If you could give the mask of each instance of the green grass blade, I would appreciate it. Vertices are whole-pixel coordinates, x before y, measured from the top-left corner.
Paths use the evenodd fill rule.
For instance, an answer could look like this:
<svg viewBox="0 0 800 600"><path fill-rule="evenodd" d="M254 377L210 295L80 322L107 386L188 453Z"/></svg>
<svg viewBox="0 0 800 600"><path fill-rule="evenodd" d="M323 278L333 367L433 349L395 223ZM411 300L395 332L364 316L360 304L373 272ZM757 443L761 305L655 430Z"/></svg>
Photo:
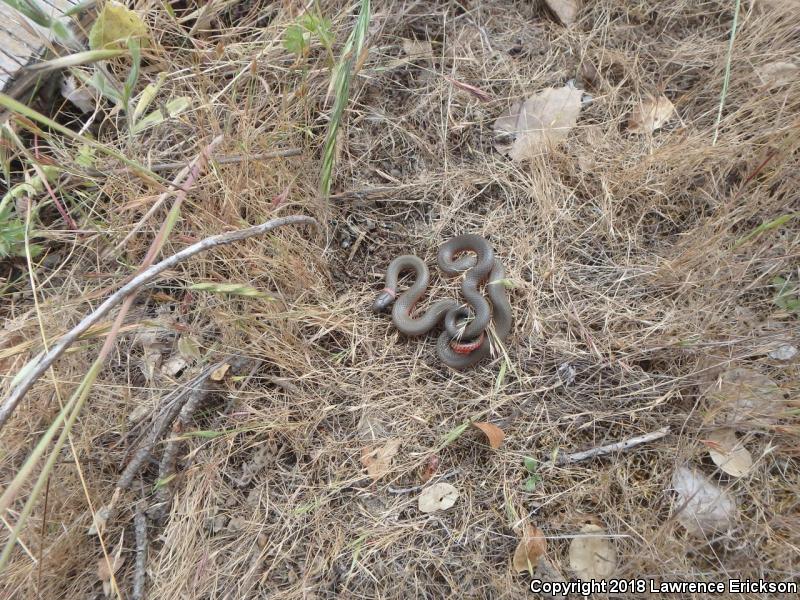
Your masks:
<svg viewBox="0 0 800 600"><path fill-rule="evenodd" d="M329 123L323 150L323 156L320 179L320 190L323 197L328 197L330 193L336 150L336 142L344 110L349 100L349 88L354 66L363 49L370 17L370 0L361 0L359 16L356 24L344 47L338 64L334 67L332 77L332 90L335 96L334 104Z"/></svg>
<svg viewBox="0 0 800 600"><path fill-rule="evenodd" d="M164 178L148 169L143 165L126 157L122 154L94 140L78 134L5 94L0 93L0 106L52 129L71 139L93 147L105 154L114 157L140 175L163 184L170 184Z"/></svg>
<svg viewBox="0 0 800 600"><path fill-rule="evenodd" d="M731 70L732 56L733 48L738 26L738 22L741 0L735 0L734 12L730 35L723 82L723 86L721 91L718 112L713 134L712 146L715 146L717 142L721 120L729 86Z"/></svg>
<svg viewBox="0 0 800 600"><path fill-rule="evenodd" d="M41 62L31 66L27 67L28 70L45 73L46 72L92 63L113 58L127 54L127 50L111 49L104 50L91 50L72 54Z"/></svg>
<svg viewBox="0 0 800 600"><path fill-rule="evenodd" d="M796 212L782 215L770 221L760 225L736 242L733 248L734 250L763 233L771 230L779 228L800 215L800 213Z"/></svg>

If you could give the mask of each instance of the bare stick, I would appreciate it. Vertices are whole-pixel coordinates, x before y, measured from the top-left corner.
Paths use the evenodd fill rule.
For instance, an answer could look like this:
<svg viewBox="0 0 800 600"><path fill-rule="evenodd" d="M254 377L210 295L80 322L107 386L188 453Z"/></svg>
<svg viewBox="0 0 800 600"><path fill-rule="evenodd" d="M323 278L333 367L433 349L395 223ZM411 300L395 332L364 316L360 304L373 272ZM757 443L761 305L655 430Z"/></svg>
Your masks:
<svg viewBox="0 0 800 600"><path fill-rule="evenodd" d="M147 522L144 512L144 501L137 502L134 519L134 525L136 545L135 569L134 574L132 600L143 600L145 595L146 570L148 549Z"/></svg>
<svg viewBox="0 0 800 600"><path fill-rule="evenodd" d="M94 311L88 315L64 336L40 359L23 367L25 373L0 408L0 431L2 429L21 400L34 383L64 351L82 335L86 330L106 316L113 307L144 285L155 279L158 275L195 255L219 246L228 244L266 233L281 226L296 224L318 225L314 217L295 215L270 220L260 225L211 237L196 243L144 270L113 294Z"/></svg>
<svg viewBox="0 0 800 600"><path fill-rule="evenodd" d="M578 462L591 458L629 449L642 444L654 441L666 436L670 432L670 427L665 427L657 431L630 438L626 440L580 452L566 455L561 455L557 456L554 462L547 462L541 466L546 466L572 464Z"/></svg>

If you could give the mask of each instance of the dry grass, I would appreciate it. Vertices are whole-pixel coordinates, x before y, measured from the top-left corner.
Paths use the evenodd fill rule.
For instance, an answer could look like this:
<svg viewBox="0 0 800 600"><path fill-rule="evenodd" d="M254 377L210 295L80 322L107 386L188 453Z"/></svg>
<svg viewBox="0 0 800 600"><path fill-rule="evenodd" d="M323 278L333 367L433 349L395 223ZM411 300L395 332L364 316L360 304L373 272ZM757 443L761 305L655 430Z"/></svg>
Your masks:
<svg viewBox="0 0 800 600"><path fill-rule="evenodd" d="M370 54L351 86L331 201L317 195L330 70L322 50L296 63L279 42L299 5L248 1L215 15L192 36L158 8L146 13L157 39L143 83L167 69L164 97L194 97L194 110L134 138L116 134L113 117L100 128L99 139L141 162L189 161L216 135L225 134L219 155L249 154L299 147L301 156L213 166L193 190L164 252L169 254L198 238L288 213L310 213L327 226L310 240L289 229L193 259L141 294L124 332L20 541L1 583L3 597L71 598L100 596L98 538L85 535L94 510L107 503L135 440L128 416L185 384L195 372L144 379L135 330L155 321L165 329L165 359L175 351L177 333L197 337L208 364L234 352L258 359L259 368L233 379L196 418L196 429L230 432L212 439L193 437L183 447L168 518L152 524L147 583L150 598L497 597L524 597L528 577L509 570L521 520L530 519L550 537L549 557L568 575L568 538L592 515L616 536L621 576L713 581L732 576L797 581L800 537L797 411L747 443L757 463L749 476L734 480L716 470L702 441L719 408L698 390L729 365L754 368L774 378L796 410L799 366L767 357L777 344L798 340L797 316L774 305L773 277L798 278L800 219L735 246L760 224L798 209L800 80L768 90L756 74L766 62L795 60L800 39L795 13L744 1L718 141L712 146L734 2L627 2L608 0L587 3L575 28L563 29L535 3L496 0L478 3L376 2L368 36ZM411 251L431 262L440 243L462 231L488 236L515 284L508 368L501 379L500 360L465 373L452 373L435 359L434 340L406 340L368 309L390 259ZM4 348L34 342L3 365L11 374L40 347L39 323L52 340L138 266L165 213L147 223L116 262L101 262L99 254L126 236L159 191L124 171L71 190L72 215L90 234L77 237L51 228L50 259L36 268L34 290L25 276L4 298ZM582 63L592 63L601 75L566 145L529 165L513 164L493 151L492 122L516 99L576 77ZM98 352L99 338L82 343L31 391L3 433L0 480L8 482ZM741 513L732 530L709 540L689 536L673 515L677 502L669 490L673 470L688 461L734 493ZM523 491L523 457L582 450L668 426L673 434L629 453L543 471L534 492ZM116 575L124 597L129 597L134 565L133 505L153 492L158 464L152 464L124 497L103 538L109 551L125 533L124 563ZM462 494L452 510L427 516L417 511L416 494L393 492L419 483L419 472L432 454ZM653 136L626 133L626 117L644 95L662 93L673 100L679 117ZM372 485L359 461L362 449L390 438L403 440L389 476ZM503 425L507 442L494 452L471 430L442 448L448 432L475 416ZM187 285L203 281L248 283L277 297L271 301L186 292ZM355 22L349 4L325 1L320 4L341 45ZM410 38L432 42L432 56L408 60L401 43ZM49 149L58 163L80 173L71 145ZM450 83L445 76L479 87L494 98L485 103ZM564 384L557 371L566 362L576 370L575 382ZM431 293L440 297L453 283L443 281Z"/></svg>

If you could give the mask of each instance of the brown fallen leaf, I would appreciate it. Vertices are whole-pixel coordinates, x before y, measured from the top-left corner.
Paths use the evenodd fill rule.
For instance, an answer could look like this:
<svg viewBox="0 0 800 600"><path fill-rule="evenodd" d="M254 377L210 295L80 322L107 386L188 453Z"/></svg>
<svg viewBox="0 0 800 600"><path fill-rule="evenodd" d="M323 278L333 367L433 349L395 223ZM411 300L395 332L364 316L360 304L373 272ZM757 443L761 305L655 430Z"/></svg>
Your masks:
<svg viewBox="0 0 800 600"><path fill-rule="evenodd" d="M424 467L420 476L420 480L424 483L430 480L437 471L439 467L440 463L439 457L435 455L430 455L426 461Z"/></svg>
<svg viewBox="0 0 800 600"><path fill-rule="evenodd" d="M660 128L670 119L674 111L674 106L670 100L662 95L657 98L647 97L636 106L629 117L628 124L628 131L635 133L651 133Z"/></svg>
<svg viewBox="0 0 800 600"><path fill-rule="evenodd" d="M432 485L423 490L418 499L418 507L421 512L426 513L430 513L442 510L446 510L453 506L459 495L458 491L455 487L448 483L441 482Z"/></svg>
<svg viewBox="0 0 800 600"><path fill-rule="evenodd" d="M614 544L608 537L604 529L596 524L589 523L583 526L580 531L581 535L572 539L569 549L570 566L580 579L607 579L613 575L617 566L617 554Z"/></svg>
<svg viewBox="0 0 800 600"><path fill-rule="evenodd" d="M474 422L472 425L485 434L491 448L497 449L502 445L505 435L504 431L499 427L491 423L485 422Z"/></svg>
<svg viewBox="0 0 800 600"><path fill-rule="evenodd" d="M539 563L539 559L545 555L547 550L547 543L541 530L536 526L529 524L525 524L523 531L522 538L516 548L512 560L512 566L515 572L529 571L532 575Z"/></svg>
<svg viewBox="0 0 800 600"><path fill-rule="evenodd" d="M377 446L367 447L362 450L361 463L366 469L369 476L376 481L385 475L389 470L393 459L399 449L402 441L398 439L391 439L382 446Z"/></svg>
<svg viewBox="0 0 800 600"><path fill-rule="evenodd" d="M574 23L580 8L580 4L579 0L545 0L545 3L550 10L564 26L568 26Z"/></svg>
<svg viewBox="0 0 800 600"><path fill-rule="evenodd" d="M704 442L708 446L710 455L715 464L723 471L733 476L740 477L746 475L751 469L753 462L751 454L739 441L733 428L721 428L710 433Z"/></svg>
<svg viewBox="0 0 800 600"><path fill-rule="evenodd" d="M124 562L124 558L121 554L123 547L124 534L122 534L118 543L114 550L108 554L108 559L104 556L99 559L97 565L97 575L102 583L103 590L105 597L110 597L112 590L112 585L111 583L112 577L121 567Z"/></svg>
<svg viewBox="0 0 800 600"><path fill-rule="evenodd" d="M524 161L544 152L566 139L570 131L576 124L581 108L582 90L568 85L560 88L547 88L524 101L516 103L495 121L494 130L498 138L496 146L499 151L510 156L515 161Z"/></svg>

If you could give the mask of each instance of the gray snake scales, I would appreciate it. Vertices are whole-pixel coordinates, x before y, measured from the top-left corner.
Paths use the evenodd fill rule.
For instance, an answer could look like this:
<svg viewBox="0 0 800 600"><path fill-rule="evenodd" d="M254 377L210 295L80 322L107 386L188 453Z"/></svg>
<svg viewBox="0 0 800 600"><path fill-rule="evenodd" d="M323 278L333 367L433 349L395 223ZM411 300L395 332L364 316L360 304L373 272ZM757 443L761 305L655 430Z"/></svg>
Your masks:
<svg viewBox="0 0 800 600"><path fill-rule="evenodd" d="M422 260L412 255L403 255L393 260L387 270L384 289L374 301L373 310L380 313L392 306L392 322L399 331L408 336L420 336L426 334L443 321L444 328L437 341L437 354L444 363L453 369L463 369L473 366L490 354L489 336L485 332L492 320L496 339L503 342L511 330L511 309L503 282L504 269L487 240L478 235L468 234L455 237L441 246L437 256L438 267L446 274L453 276L466 271L461 290L475 317L463 326L464 319L469 316L469 311L454 299L443 299L432 304L425 313L417 317L412 316L415 304L422 298L429 284L430 278L428 268ZM413 270L415 278L410 288L397 298L397 286L400 274ZM491 306L479 291L480 284L488 279L486 287Z"/></svg>

